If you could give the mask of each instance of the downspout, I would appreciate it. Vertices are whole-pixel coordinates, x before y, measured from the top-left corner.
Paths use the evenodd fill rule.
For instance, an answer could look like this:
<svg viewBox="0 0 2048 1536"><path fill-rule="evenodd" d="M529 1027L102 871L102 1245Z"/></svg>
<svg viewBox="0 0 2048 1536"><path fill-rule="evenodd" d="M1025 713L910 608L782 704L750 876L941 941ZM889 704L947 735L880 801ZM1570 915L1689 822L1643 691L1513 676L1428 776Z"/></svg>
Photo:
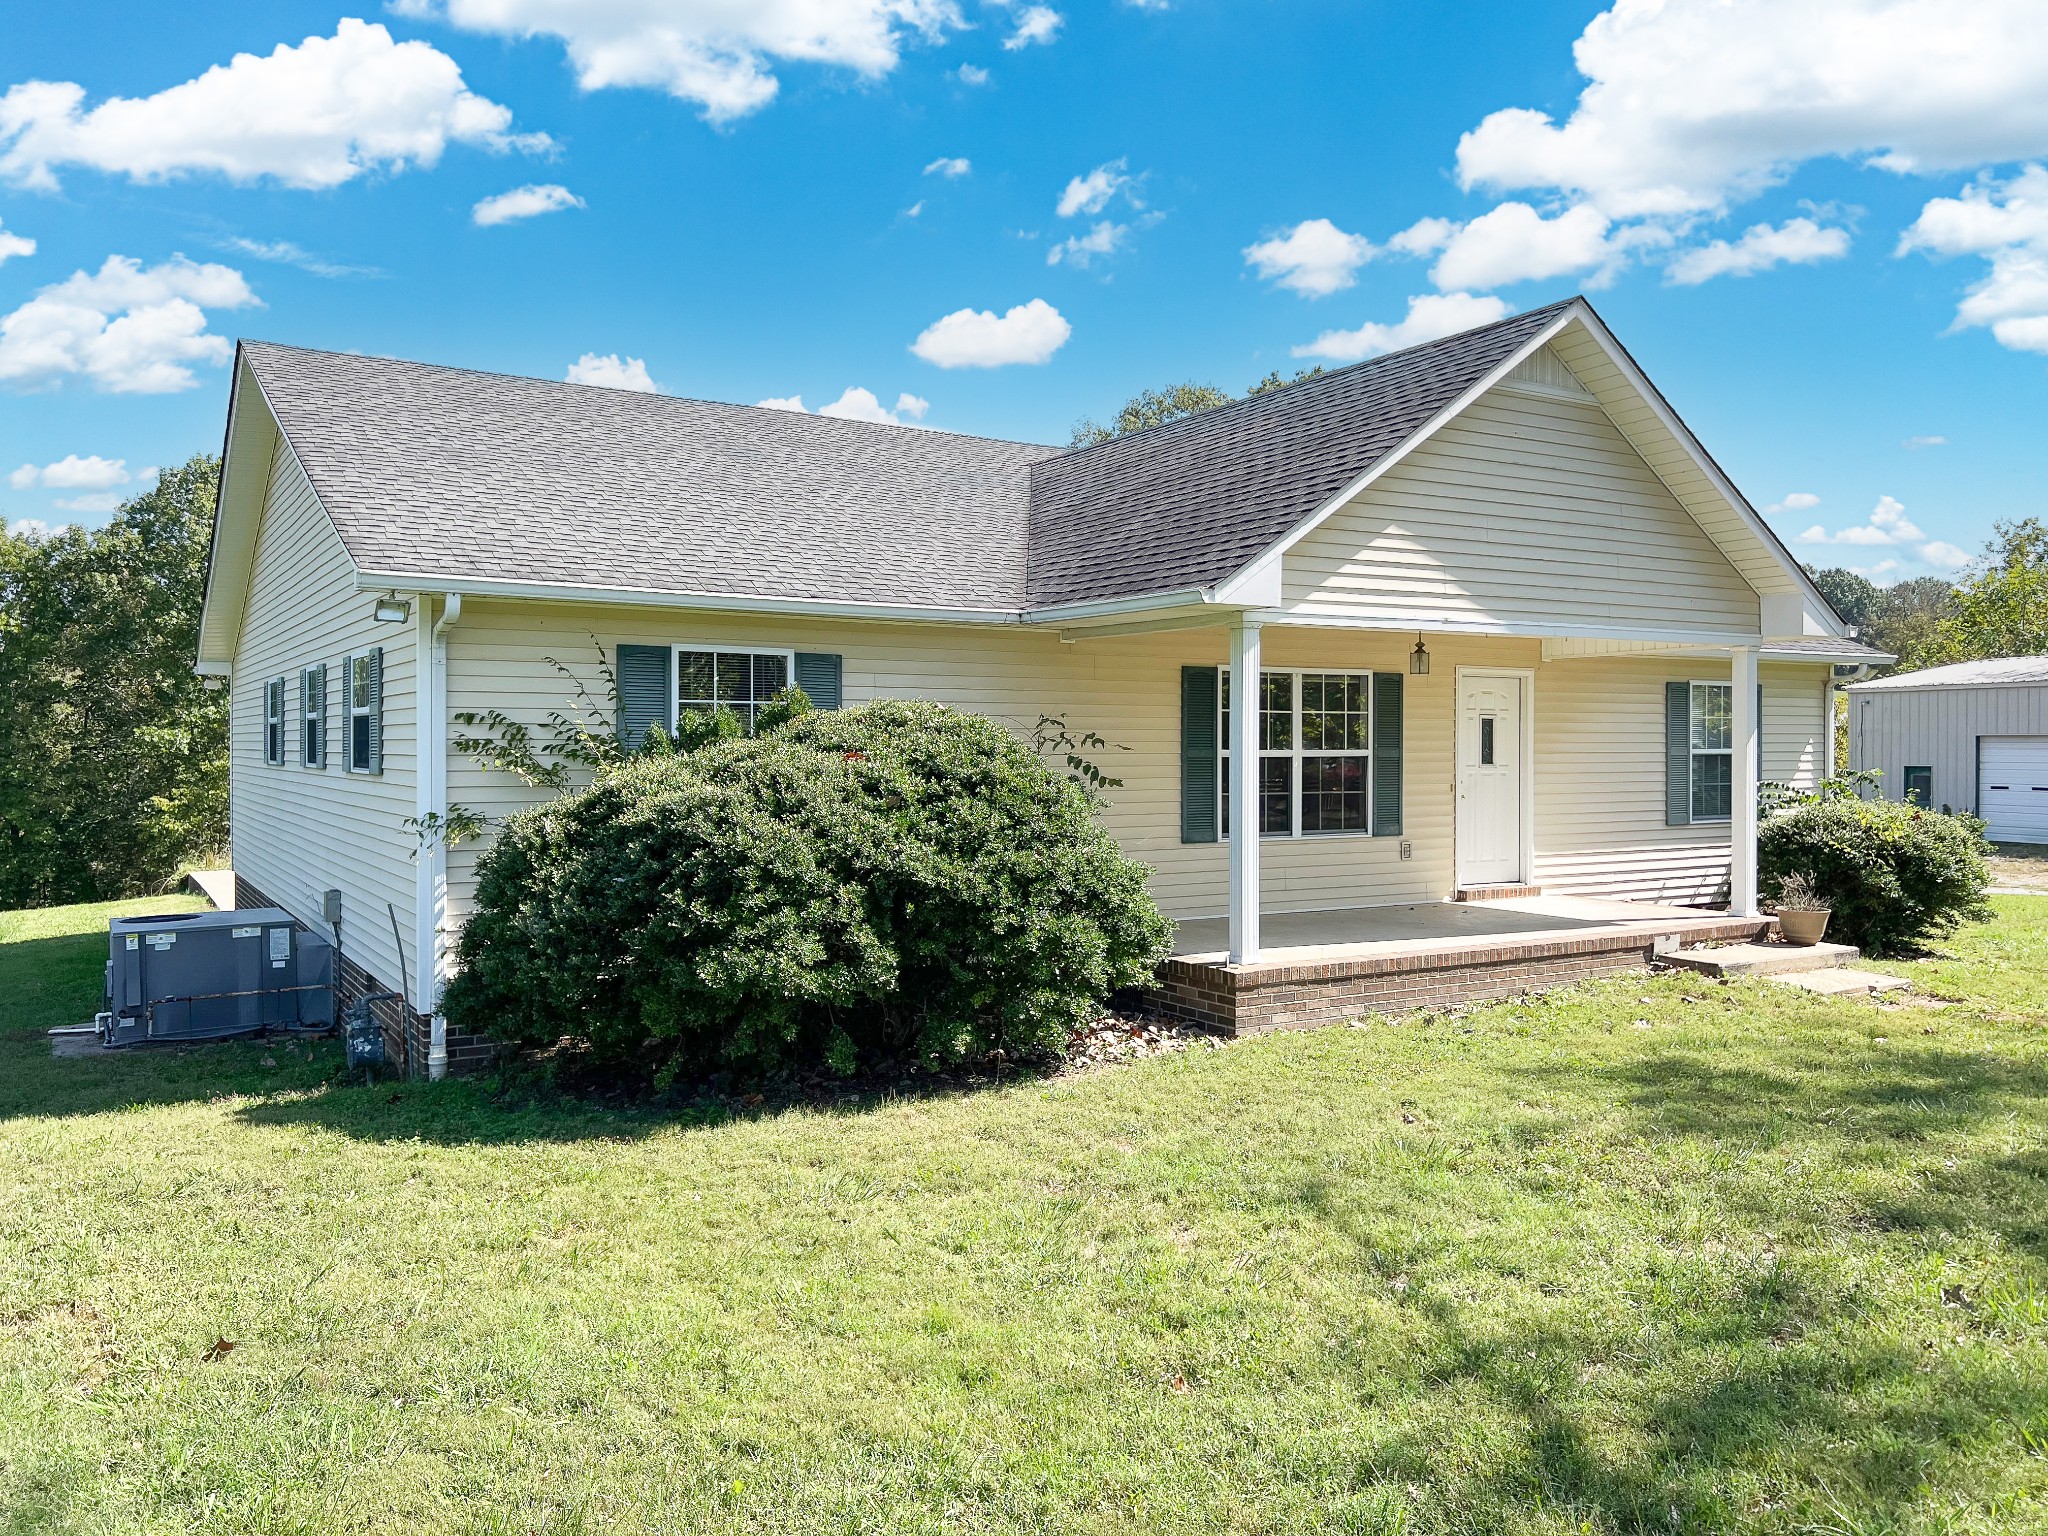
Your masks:
<svg viewBox="0 0 2048 1536"><path fill-rule="evenodd" d="M419 868L417 898L420 981L416 1010L427 1016L429 1028L428 1080L442 1081L447 1071L446 1025L439 1008L442 968L442 941L448 918L446 827L447 808L447 632L460 620L462 595L451 591L444 596L440 615L428 629L426 621L432 598L420 594L420 628L427 630L419 650L418 817L436 829L434 837L423 839L418 852Z"/></svg>

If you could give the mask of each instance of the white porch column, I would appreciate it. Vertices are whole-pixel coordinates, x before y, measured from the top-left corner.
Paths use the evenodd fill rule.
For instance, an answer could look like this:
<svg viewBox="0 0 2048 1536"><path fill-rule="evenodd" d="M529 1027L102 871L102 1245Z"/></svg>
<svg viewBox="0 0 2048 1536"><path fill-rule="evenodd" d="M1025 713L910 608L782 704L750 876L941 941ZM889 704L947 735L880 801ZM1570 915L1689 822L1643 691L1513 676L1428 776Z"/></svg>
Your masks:
<svg viewBox="0 0 2048 1536"><path fill-rule="evenodd" d="M1733 769L1731 836L1732 847L1730 915L1746 917L1758 916L1758 799L1760 776L1759 649L1745 646L1732 652L1732 681Z"/></svg>
<svg viewBox="0 0 2048 1536"><path fill-rule="evenodd" d="M1231 625L1230 691L1231 827L1229 842L1229 961L1234 964L1252 963L1260 957L1260 845L1258 831L1258 783L1260 708L1261 630L1257 621L1241 614Z"/></svg>

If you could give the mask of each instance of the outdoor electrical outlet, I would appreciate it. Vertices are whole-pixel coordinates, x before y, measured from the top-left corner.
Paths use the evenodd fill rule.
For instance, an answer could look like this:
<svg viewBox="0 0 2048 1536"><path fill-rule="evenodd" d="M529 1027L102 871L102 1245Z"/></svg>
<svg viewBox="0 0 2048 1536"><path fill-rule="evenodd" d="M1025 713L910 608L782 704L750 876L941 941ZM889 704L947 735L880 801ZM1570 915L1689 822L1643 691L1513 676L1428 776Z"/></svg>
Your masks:
<svg viewBox="0 0 2048 1536"><path fill-rule="evenodd" d="M1399 856L1401 860L1408 860L1412 858L1412 843L1405 840L1399 844Z"/></svg>

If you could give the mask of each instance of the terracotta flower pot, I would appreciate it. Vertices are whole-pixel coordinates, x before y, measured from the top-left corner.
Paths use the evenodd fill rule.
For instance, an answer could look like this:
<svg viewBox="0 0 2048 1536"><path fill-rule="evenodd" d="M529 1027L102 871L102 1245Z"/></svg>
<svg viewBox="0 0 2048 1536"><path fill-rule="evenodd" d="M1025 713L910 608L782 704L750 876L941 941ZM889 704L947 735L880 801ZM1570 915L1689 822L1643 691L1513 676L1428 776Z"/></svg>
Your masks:
<svg viewBox="0 0 2048 1536"><path fill-rule="evenodd" d="M1785 942L1800 946L1810 946L1820 943L1824 935L1832 913L1827 910L1801 910L1797 911L1780 911L1777 915L1781 936Z"/></svg>

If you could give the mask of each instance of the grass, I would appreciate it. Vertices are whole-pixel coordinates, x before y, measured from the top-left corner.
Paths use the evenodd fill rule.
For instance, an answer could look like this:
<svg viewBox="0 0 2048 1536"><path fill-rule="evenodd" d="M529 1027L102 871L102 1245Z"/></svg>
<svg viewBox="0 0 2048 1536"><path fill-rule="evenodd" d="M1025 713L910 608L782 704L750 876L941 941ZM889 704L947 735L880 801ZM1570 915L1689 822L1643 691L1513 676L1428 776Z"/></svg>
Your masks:
<svg viewBox="0 0 2048 1536"><path fill-rule="evenodd" d="M1751 985L1624 977L1526 1004L1242 1042L1078 1077L846 1110L691 1120L497 1097L487 1084L345 1086L336 1047L253 1043L54 1062L38 1032L92 1009L107 907L0 918L0 1530L104 1532L1675 1532L1990 1533L2048 1528L2048 898L2008 898L1997 919L1906 970L1951 1007L1882 1007Z"/></svg>

